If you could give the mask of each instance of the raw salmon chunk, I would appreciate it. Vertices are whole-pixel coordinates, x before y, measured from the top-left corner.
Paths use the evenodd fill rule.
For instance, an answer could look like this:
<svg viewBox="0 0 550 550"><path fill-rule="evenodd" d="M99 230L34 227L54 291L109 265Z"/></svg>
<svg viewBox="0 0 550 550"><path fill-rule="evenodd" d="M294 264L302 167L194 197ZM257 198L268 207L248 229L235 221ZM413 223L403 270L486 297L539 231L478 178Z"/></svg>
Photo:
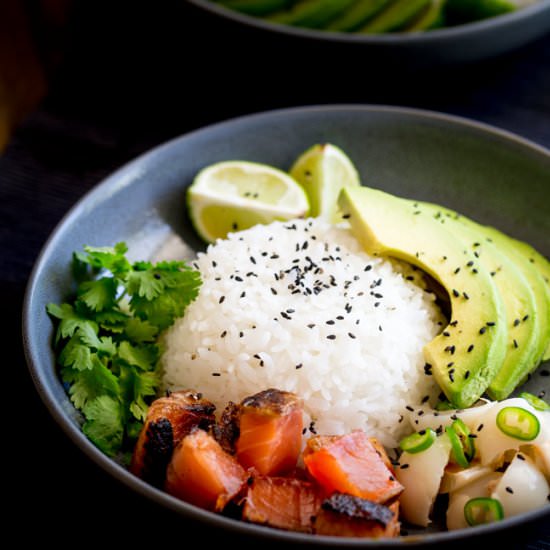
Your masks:
<svg viewBox="0 0 550 550"><path fill-rule="evenodd" d="M312 532L312 519L321 504L321 495L313 483L293 478L258 476L253 479L247 490L242 518L247 521L266 525L277 528L293 531Z"/></svg>
<svg viewBox="0 0 550 550"><path fill-rule="evenodd" d="M239 462L246 468L253 468L263 475L281 475L295 468L301 450L303 421L302 402L295 394L275 389L269 389L244 399L240 405L238 417L239 425L239 435L236 441L236 455Z"/></svg>
<svg viewBox="0 0 550 550"><path fill-rule="evenodd" d="M183 438L175 450L167 470L165 488L168 493L194 505L213 511L222 511L228 502L237 496L245 486L249 476L244 469L233 456L225 452L212 436L202 430L198 429Z"/></svg>
<svg viewBox="0 0 550 550"><path fill-rule="evenodd" d="M379 446L375 446L362 430L357 430L343 436L316 436L309 439L304 454L304 462L310 474L325 490L328 495L337 492L348 494L370 500L376 503L385 503L398 495L403 491L403 487L395 478L392 471L387 467L387 456L381 453Z"/></svg>

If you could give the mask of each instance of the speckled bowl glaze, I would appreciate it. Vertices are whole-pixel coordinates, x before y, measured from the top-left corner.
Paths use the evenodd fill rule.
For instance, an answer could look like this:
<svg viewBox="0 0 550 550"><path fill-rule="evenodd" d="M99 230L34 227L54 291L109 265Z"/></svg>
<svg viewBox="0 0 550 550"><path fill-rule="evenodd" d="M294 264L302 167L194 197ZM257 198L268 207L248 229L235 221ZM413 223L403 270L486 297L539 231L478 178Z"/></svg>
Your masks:
<svg viewBox="0 0 550 550"><path fill-rule="evenodd" d="M247 27L263 33L270 33L284 39L324 43L345 53L345 48L363 48L364 53L368 55L368 69L382 63L387 69L388 63L410 68L476 61L514 50L550 32L550 0L542 0L521 10L467 24L439 29L422 33L399 33L377 34L337 33L277 24L230 10L209 0L189 0L190 3L214 15L225 19L234 26L236 33L239 28Z"/></svg>
<svg viewBox="0 0 550 550"><path fill-rule="evenodd" d="M43 248L29 281L24 306L24 345L30 371L37 389L53 417L77 446L101 468L138 493L196 523L198 529L214 529L262 544L310 545L348 547L414 547L494 535L548 517L549 507L487 526L454 532L437 531L413 532L411 536L384 541L375 541L315 536L285 532L248 524L210 513L178 500L144 483L92 445L80 430L79 418L58 378L51 346L54 327L45 310L47 303L64 301L72 291L69 266L72 253L85 245L111 245L122 239L129 243L131 256L143 258L154 251L168 234L176 233L194 250L202 248L185 215L185 192L198 170L214 161L241 159L261 162L287 169L299 153L317 142L331 142L345 150L357 166L364 184L404 196L441 203L530 242L544 254L550 256L550 218L547 207L550 184L550 151L506 132L470 121L437 113L381 106L319 106L260 113L224 122L190 133L158 147L126 165L102 182L77 203L59 224ZM526 389L536 393L544 388L550 394L550 378L535 374Z"/></svg>

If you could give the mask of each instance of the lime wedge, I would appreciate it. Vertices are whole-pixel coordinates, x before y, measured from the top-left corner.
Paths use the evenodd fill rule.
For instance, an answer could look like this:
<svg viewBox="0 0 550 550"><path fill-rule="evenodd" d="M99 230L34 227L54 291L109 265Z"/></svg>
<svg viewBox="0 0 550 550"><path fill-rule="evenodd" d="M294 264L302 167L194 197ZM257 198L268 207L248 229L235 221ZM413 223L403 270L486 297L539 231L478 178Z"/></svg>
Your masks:
<svg viewBox="0 0 550 550"><path fill-rule="evenodd" d="M356 186L360 185L359 175L354 165L347 155L337 146L330 144L316 144L299 156L290 170L290 174L304 189L308 196L311 209L309 214L314 217L320 216L332 222L338 222L342 219L337 206L337 198L341 189L346 186Z"/></svg>
<svg viewBox="0 0 550 550"><path fill-rule="evenodd" d="M233 232L251 227L257 224L267 224L277 220L287 220L308 215L309 205L306 194L299 184L285 172L264 164L242 161L224 161L208 166L200 171L195 178L187 193L187 206L192 223L201 238L207 242L213 242L219 238L225 238L229 232Z"/></svg>

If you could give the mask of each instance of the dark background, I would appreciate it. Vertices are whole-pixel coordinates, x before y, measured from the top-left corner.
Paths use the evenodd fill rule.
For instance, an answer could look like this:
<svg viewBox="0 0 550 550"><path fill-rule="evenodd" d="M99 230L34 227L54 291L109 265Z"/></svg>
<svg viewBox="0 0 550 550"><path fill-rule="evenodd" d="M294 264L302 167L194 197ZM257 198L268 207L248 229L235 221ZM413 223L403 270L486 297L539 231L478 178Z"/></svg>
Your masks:
<svg viewBox="0 0 550 550"><path fill-rule="evenodd" d="M49 91L42 103L17 128L0 161L0 303L2 307L4 386L9 405L3 410L9 432L3 447L9 463L5 480L17 489L6 499L12 521L25 518L22 527L12 528L18 539L57 543L63 547L98 544L189 544L198 530L117 484L82 455L54 423L39 398L28 373L20 341L21 309L26 282L35 259L51 230L78 198L119 165L165 140L203 125L242 114L289 106L330 103L374 103L412 106L461 115L496 125L550 148L550 35L506 56L467 65L417 70L387 66L358 48L328 48L318 43L264 35L208 16L183 2L148 2L144 8L131 3L97 2L74 4L63 37L63 56L51 68ZM507 533L504 540L492 539L485 544L504 544L505 548L549 550L550 528L547 520ZM217 534L201 529L201 544L212 542ZM37 31L37 43L47 48L50 38Z"/></svg>

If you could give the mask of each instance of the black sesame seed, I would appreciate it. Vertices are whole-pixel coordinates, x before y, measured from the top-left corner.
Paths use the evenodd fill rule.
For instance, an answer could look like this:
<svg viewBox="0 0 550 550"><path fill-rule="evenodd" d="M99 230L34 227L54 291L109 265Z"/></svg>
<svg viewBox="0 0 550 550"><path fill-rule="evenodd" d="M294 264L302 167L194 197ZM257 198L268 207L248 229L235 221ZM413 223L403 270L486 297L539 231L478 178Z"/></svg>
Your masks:
<svg viewBox="0 0 550 550"><path fill-rule="evenodd" d="M470 371L468 370L467 370L464 375L464 379L468 379L470 375Z"/></svg>
<svg viewBox="0 0 550 550"><path fill-rule="evenodd" d="M409 468L409 464L401 464L400 467L401 469L405 469Z"/></svg>
<svg viewBox="0 0 550 550"><path fill-rule="evenodd" d="M244 334L241 330L239 333L239 337L241 338L245 335Z"/></svg>
<svg viewBox="0 0 550 550"><path fill-rule="evenodd" d="M212 376L218 377L221 376L221 373L214 372L216 373L212 373Z"/></svg>
<svg viewBox="0 0 550 550"><path fill-rule="evenodd" d="M332 334L329 335L328 334L326 338L331 340L335 340L336 339L336 335Z"/></svg>
<svg viewBox="0 0 550 550"><path fill-rule="evenodd" d="M408 411L413 412L414 410L414 408L408 405L405 407Z"/></svg>
<svg viewBox="0 0 550 550"><path fill-rule="evenodd" d="M518 459L524 461L525 461L525 457L520 453L518 453L517 456Z"/></svg>
<svg viewBox="0 0 550 550"><path fill-rule="evenodd" d="M516 349L519 348L519 345L516 339L514 339L513 342L514 349L515 347Z"/></svg>
<svg viewBox="0 0 550 550"><path fill-rule="evenodd" d="M495 326L496 323L491 321L490 322L486 322L486 324L488 327L492 327Z"/></svg>
<svg viewBox="0 0 550 550"><path fill-rule="evenodd" d="M445 331L441 334L443 334L443 336L449 337L451 336L449 332L447 331Z"/></svg>
<svg viewBox="0 0 550 550"><path fill-rule="evenodd" d="M514 492L512 488L508 486L505 488L506 492L507 492L511 494L514 494Z"/></svg>
<svg viewBox="0 0 550 550"><path fill-rule="evenodd" d="M463 292L463 297L467 300L471 299L470 298L469 295L465 292Z"/></svg>
<svg viewBox="0 0 550 550"><path fill-rule="evenodd" d="M221 338L223 338L227 335L227 331L225 329L220 335Z"/></svg>
<svg viewBox="0 0 550 550"><path fill-rule="evenodd" d="M343 214L342 217L344 219L349 219L351 216L351 214L347 213L345 214Z"/></svg>
<svg viewBox="0 0 550 550"><path fill-rule="evenodd" d="M513 325L515 327L517 327L520 323L521 322L520 319L515 319Z"/></svg>
<svg viewBox="0 0 550 550"><path fill-rule="evenodd" d="M469 348L468 346L467 352L470 353L473 351L474 347L474 346L472 343L470 346L469 344Z"/></svg>
<svg viewBox="0 0 550 550"><path fill-rule="evenodd" d="M244 298L246 296L246 292L244 291L243 291L240 296L240 298Z"/></svg>
<svg viewBox="0 0 550 550"><path fill-rule="evenodd" d="M328 325L334 325L335 323L335 321L333 320L327 320L326 323Z"/></svg>
<svg viewBox="0 0 550 550"><path fill-rule="evenodd" d="M353 333L349 332L348 331L348 336L352 339L356 339L356 337Z"/></svg>
<svg viewBox="0 0 550 550"><path fill-rule="evenodd" d="M483 335L483 333L484 335L487 329L486 327L481 327L479 330L479 334Z"/></svg>
<svg viewBox="0 0 550 550"><path fill-rule="evenodd" d="M315 327L315 325L316 324L312 323L307 325L309 329L310 328L311 329Z"/></svg>
<svg viewBox="0 0 550 550"><path fill-rule="evenodd" d="M370 265L367 265L364 269L365 272L367 272L371 270L372 269L372 265L368 264Z"/></svg>
<svg viewBox="0 0 550 550"><path fill-rule="evenodd" d="M235 222L232 223L232 228L233 230L237 230L238 228L238 224Z"/></svg>
<svg viewBox="0 0 550 550"><path fill-rule="evenodd" d="M476 431L479 432L483 429L484 425L482 422L477 428Z"/></svg>
<svg viewBox="0 0 550 550"><path fill-rule="evenodd" d="M277 295L277 291L273 288L270 289L273 295Z"/></svg>
<svg viewBox="0 0 550 550"><path fill-rule="evenodd" d="M453 289L452 292L455 297L459 297L460 295L459 291L455 289Z"/></svg>
<svg viewBox="0 0 550 550"><path fill-rule="evenodd" d="M522 318L522 322L523 320L524 322L528 320L529 316L530 315L526 315Z"/></svg>
<svg viewBox="0 0 550 550"><path fill-rule="evenodd" d="M219 304L223 303L225 299L225 296L221 296L219 299Z"/></svg>
<svg viewBox="0 0 550 550"><path fill-rule="evenodd" d="M459 273L461 268L459 267L458 267L454 270L454 274L458 274Z"/></svg>
<svg viewBox="0 0 550 550"><path fill-rule="evenodd" d="M295 368L295 369L299 370L298 369L302 368L303 364L301 363L300 363L296 365Z"/></svg>

